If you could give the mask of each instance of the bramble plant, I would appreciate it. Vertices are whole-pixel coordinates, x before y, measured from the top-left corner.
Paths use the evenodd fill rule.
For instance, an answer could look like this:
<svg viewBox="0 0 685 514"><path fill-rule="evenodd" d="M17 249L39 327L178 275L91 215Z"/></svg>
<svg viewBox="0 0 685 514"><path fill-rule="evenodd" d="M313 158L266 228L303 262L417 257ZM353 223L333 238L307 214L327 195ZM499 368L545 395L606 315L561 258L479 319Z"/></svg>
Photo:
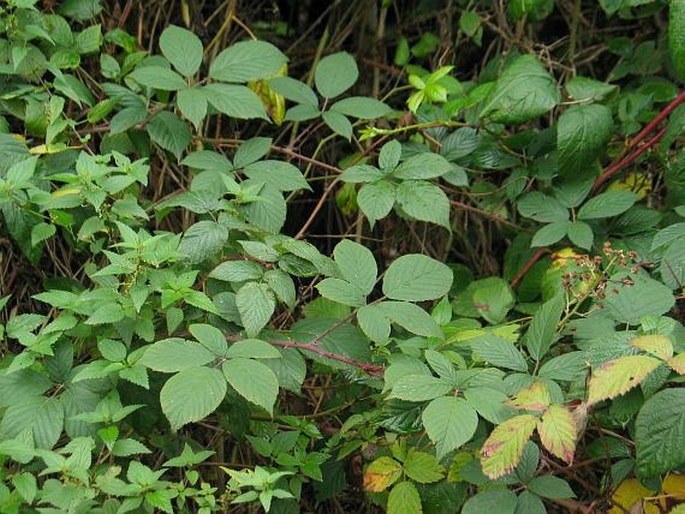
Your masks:
<svg viewBox="0 0 685 514"><path fill-rule="evenodd" d="M625 511L685 512L685 332L682 312L685 277L685 91L685 3L681 0L573 2L570 6L539 0L492 7L480 2L446 2L458 43L486 58L469 72L430 30L409 42L393 1L371 2L378 46L387 45L386 28L393 27L394 65L356 56L335 42L327 26L302 72L302 57L280 49L281 28L245 24L233 7L216 35L208 38L201 7L183 0L180 18L150 24L150 51L143 50L143 11L137 36L125 31L133 2L114 10L120 21L108 20L106 2L8 0L0 9L0 330L0 513L255 512L519 513ZM535 43L566 20L570 34L561 46ZM614 36L597 44L594 17ZM595 46L612 56L591 67ZM653 32L668 17L668 38ZM644 24L645 32L634 37L630 23Z"/></svg>

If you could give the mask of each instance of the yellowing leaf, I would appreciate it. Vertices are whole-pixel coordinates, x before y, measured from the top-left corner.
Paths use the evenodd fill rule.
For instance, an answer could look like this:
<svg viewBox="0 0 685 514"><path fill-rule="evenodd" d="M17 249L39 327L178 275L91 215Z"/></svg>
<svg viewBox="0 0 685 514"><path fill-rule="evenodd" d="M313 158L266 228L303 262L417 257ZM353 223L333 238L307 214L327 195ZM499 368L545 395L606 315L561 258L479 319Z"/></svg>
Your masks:
<svg viewBox="0 0 685 514"><path fill-rule="evenodd" d="M664 360L670 359L673 355L673 346L669 338L664 335L642 335L631 340L631 345L639 349L649 353Z"/></svg>
<svg viewBox="0 0 685 514"><path fill-rule="evenodd" d="M616 490L612 496L612 500L615 505L609 510L607 514L624 514L627 512L643 512L646 514L659 514L659 509L654 505L643 501L644 498L653 496L655 491L648 489L644 486L635 478L630 478L623 481ZM644 502L644 510L637 510L643 504ZM636 510L632 510L635 505Z"/></svg>
<svg viewBox="0 0 685 514"><path fill-rule="evenodd" d="M645 198L652 190L651 178L647 175L632 173L628 173L624 179L619 179L612 182L607 188L608 191L634 191L639 197L641 199Z"/></svg>
<svg viewBox="0 0 685 514"><path fill-rule="evenodd" d="M399 479L402 471L402 467L400 463L389 457L385 456L377 459L368 466L363 476L363 489L368 492L382 492Z"/></svg>
<svg viewBox="0 0 685 514"><path fill-rule="evenodd" d="M80 188L76 187L66 187L52 192L51 194L53 198L59 198L70 195L76 195L80 194Z"/></svg>
<svg viewBox="0 0 685 514"><path fill-rule="evenodd" d="M493 480L510 472L520 461L525 443L529 440L536 426L537 417L529 414L524 414L509 419L496 427L485 442L481 450L481 464L484 473Z"/></svg>
<svg viewBox="0 0 685 514"><path fill-rule="evenodd" d="M578 429L572 412L564 406L555 404L550 406L537 423L537 428L543 446L551 453L570 465L573 462Z"/></svg>
<svg viewBox="0 0 685 514"><path fill-rule="evenodd" d="M38 145L29 149L29 153L33 155L39 155L54 154L63 152L73 147L69 147L63 143L56 143L54 144L44 144Z"/></svg>
<svg viewBox="0 0 685 514"><path fill-rule="evenodd" d="M593 371L589 384L587 405L592 405L600 401L616 397L625 393L640 383L648 375L658 367L662 361L653 357L638 355L632 355L619 358L605 363Z"/></svg>
<svg viewBox="0 0 685 514"><path fill-rule="evenodd" d="M267 111L277 126L281 125L285 116L285 98L277 93L269 86L268 79L253 81L247 82L247 87L253 90L259 97ZM272 77L287 76L288 64L284 64Z"/></svg>
<svg viewBox="0 0 685 514"><path fill-rule="evenodd" d="M575 252L573 248L567 247L552 254L552 261L551 266L556 269L563 269L567 267L569 263L576 262L582 255L576 252Z"/></svg>
<svg viewBox="0 0 685 514"><path fill-rule="evenodd" d="M659 501L665 509L666 507L666 499L670 500L671 505L674 500L678 502L685 502L685 475L670 474L662 483L662 494L667 496L667 498L663 498Z"/></svg>
<svg viewBox="0 0 685 514"><path fill-rule="evenodd" d="M514 407L521 410L536 411L543 410L550 405L551 402L549 389L547 385L541 382L536 382L531 385L521 390L508 402Z"/></svg>
<svg viewBox="0 0 685 514"><path fill-rule="evenodd" d="M668 363L671 368L679 374L685 375L685 351L668 360Z"/></svg>

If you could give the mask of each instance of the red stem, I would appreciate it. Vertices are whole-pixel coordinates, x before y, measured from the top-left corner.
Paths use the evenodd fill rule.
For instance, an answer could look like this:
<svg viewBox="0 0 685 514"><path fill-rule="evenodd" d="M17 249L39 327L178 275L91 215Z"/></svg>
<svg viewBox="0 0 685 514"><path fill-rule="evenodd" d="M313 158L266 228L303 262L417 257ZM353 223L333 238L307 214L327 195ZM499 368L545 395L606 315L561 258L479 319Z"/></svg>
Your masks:
<svg viewBox="0 0 685 514"><path fill-rule="evenodd" d="M635 160L648 149L653 146L662 138L668 127L664 127L648 141L623 160L611 166L600 176L596 180L593 186L592 191L593 194L597 192L601 186L604 183L622 170L622 169Z"/></svg>
<svg viewBox="0 0 685 514"><path fill-rule="evenodd" d="M526 263L512 280L511 279L510 286L514 289L518 287L518 286L525 276L530 270L535 263L544 255L549 251L545 248L540 248Z"/></svg>

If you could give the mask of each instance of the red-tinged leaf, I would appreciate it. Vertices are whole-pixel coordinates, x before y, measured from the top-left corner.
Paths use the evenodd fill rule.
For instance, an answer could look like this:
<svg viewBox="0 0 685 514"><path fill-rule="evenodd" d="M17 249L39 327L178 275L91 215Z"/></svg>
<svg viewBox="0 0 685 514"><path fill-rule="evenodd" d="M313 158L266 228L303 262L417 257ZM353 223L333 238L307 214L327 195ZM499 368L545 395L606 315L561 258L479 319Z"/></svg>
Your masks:
<svg viewBox="0 0 685 514"><path fill-rule="evenodd" d="M547 385L541 382L536 382L531 385L521 390L508 402L514 407L521 410L534 411L538 411L543 410L549 406L551 402L549 389Z"/></svg>
<svg viewBox="0 0 685 514"><path fill-rule="evenodd" d="M587 405L592 405L601 401L614 398L627 392L641 382L663 362L653 357L641 355L632 355L619 358L605 363L593 371L589 384Z"/></svg>
<svg viewBox="0 0 685 514"><path fill-rule="evenodd" d="M525 444L530 438L536 426L537 417L529 414L524 414L509 419L496 427L485 442L481 450L481 464L484 473L493 480L510 472L520 461Z"/></svg>
<svg viewBox="0 0 685 514"><path fill-rule="evenodd" d="M363 489L368 492L382 492L399 479L402 472L402 467L400 463L389 457L381 457L370 463L363 475Z"/></svg>
<svg viewBox="0 0 685 514"><path fill-rule="evenodd" d="M550 406L537 423L537 427L540 438L543 445L548 451L570 465L573 462L578 431L574 414L564 406L555 404Z"/></svg>
<svg viewBox="0 0 685 514"><path fill-rule="evenodd" d="M669 365L677 374L685 375L685 351L668 360Z"/></svg>
<svg viewBox="0 0 685 514"><path fill-rule="evenodd" d="M649 353L661 359L666 360L670 359L673 355L673 344L667 336L663 335L642 335L631 340L631 345L639 349Z"/></svg>

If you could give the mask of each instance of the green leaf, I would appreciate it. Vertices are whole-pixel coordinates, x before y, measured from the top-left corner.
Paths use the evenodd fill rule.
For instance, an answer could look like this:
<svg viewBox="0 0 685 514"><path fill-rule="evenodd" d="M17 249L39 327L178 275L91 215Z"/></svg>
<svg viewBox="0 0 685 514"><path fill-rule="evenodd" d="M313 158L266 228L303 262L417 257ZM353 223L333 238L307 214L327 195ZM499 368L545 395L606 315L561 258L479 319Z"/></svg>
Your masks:
<svg viewBox="0 0 685 514"><path fill-rule="evenodd" d="M203 91L199 88L189 88L181 90L177 93L176 102L178 107L185 118L192 122L196 129L200 127L207 114L207 100Z"/></svg>
<svg viewBox="0 0 685 514"><path fill-rule="evenodd" d="M395 485L389 493L387 505L387 514L422 514L423 510L419 493L413 483L407 481L403 481Z"/></svg>
<svg viewBox="0 0 685 514"><path fill-rule="evenodd" d="M517 412L505 403L509 398L501 391L488 387L467 387L463 392L465 398L472 407L477 411L480 416L494 424L499 424L513 416Z"/></svg>
<svg viewBox="0 0 685 514"><path fill-rule="evenodd" d="M585 373L586 363L586 356L584 352L578 351L574 351L553 358L547 361L541 366L538 375L543 378L548 378L557 381L574 381Z"/></svg>
<svg viewBox="0 0 685 514"><path fill-rule="evenodd" d="M484 474L492 479L501 477L513 470L519 463L525 445L532 435L536 427L537 418L529 414L523 414L512 418L495 427L481 449L481 463Z"/></svg>
<svg viewBox="0 0 685 514"><path fill-rule="evenodd" d="M402 467L400 463L390 457L382 456L369 464L363 475L363 490L369 492L381 492L385 490L400 478L402 473Z"/></svg>
<svg viewBox="0 0 685 514"><path fill-rule="evenodd" d="M214 326L206 324L191 324L188 328L193 337L204 347L210 351L216 356L225 356L227 351L227 345L225 336L223 332Z"/></svg>
<svg viewBox="0 0 685 514"><path fill-rule="evenodd" d="M569 220L569 211L557 200L547 196L539 192L535 191L522 196L518 201L517 207L520 214L528 218L547 223L562 222Z"/></svg>
<svg viewBox="0 0 685 514"><path fill-rule="evenodd" d="M547 511L540 497L533 493L526 490L519 494L517 500L515 514L547 514Z"/></svg>
<svg viewBox="0 0 685 514"><path fill-rule="evenodd" d="M477 428L478 418L476 411L465 400L451 396L445 396L435 399L427 406L422 415L422 420L427 433L431 440L436 446L436 456L441 460L445 455L467 443L473 436Z"/></svg>
<svg viewBox="0 0 685 514"><path fill-rule="evenodd" d="M20 401L11 405L5 410L0 426L0 441L15 438L27 429L32 431L35 444L37 448L51 449L58 441L64 427L64 407L61 398L47 398L43 396L24 396Z"/></svg>
<svg viewBox="0 0 685 514"><path fill-rule="evenodd" d="M567 234L571 242L575 245L586 250L590 250L594 239L593 229L588 224L581 221L577 221L572 223L568 224Z"/></svg>
<svg viewBox="0 0 685 514"><path fill-rule="evenodd" d="M37 486L37 481L35 475L27 472L19 473L12 476L12 482L18 494L29 504L33 503L38 489Z"/></svg>
<svg viewBox="0 0 685 514"><path fill-rule="evenodd" d="M357 65L354 59L349 53L344 52L340 52L325 57L319 61L315 71L315 84L318 91L323 97L328 99L336 97L351 88L357 80L359 74Z"/></svg>
<svg viewBox="0 0 685 514"><path fill-rule="evenodd" d="M349 167L340 175L340 179L345 182L352 183L357 183L374 182L383 176L382 172L377 168L373 166L364 164Z"/></svg>
<svg viewBox="0 0 685 514"><path fill-rule="evenodd" d="M267 285L254 282L249 282L239 289L236 295L236 305L240 314L243 326L250 337L256 336L266 325L269 321L275 309L276 304L274 296L272 292Z"/></svg>
<svg viewBox="0 0 685 514"><path fill-rule="evenodd" d="M316 288L322 296L329 299L342 304L354 307L361 307L366 305L366 295L356 286L344 280L336 278L327 278L317 284Z"/></svg>
<svg viewBox="0 0 685 514"><path fill-rule="evenodd" d="M287 61L287 57L273 45L265 41L251 40L235 43L218 54L210 66L209 75L212 79L228 82L245 82L268 78L275 74Z"/></svg>
<svg viewBox="0 0 685 514"><path fill-rule="evenodd" d="M471 347L476 354L483 360L493 365L507 369L511 369L524 372L528 371L528 367L522 353L511 343L492 334L488 334L477 338L471 343Z"/></svg>
<svg viewBox="0 0 685 514"><path fill-rule="evenodd" d="M504 279L497 277L489 277L470 284L471 296L470 300L478 313L489 322L494 324L504 321L509 310L514 306L515 300L513 292L510 286Z"/></svg>
<svg viewBox="0 0 685 514"><path fill-rule="evenodd" d="M380 168L388 170L397 166L400 160L402 152L402 146L400 142L394 139L392 140L382 146L379 154L378 163ZM428 155L435 155L429 152ZM375 173L379 173L377 169Z"/></svg>
<svg viewBox="0 0 685 514"><path fill-rule="evenodd" d="M655 394L646 401L638 413L635 423L635 437L637 464L637 471L640 477L653 477L665 474L674 469L681 467L685 461L685 446L683 442L685 438L685 388L669 388Z"/></svg>
<svg viewBox="0 0 685 514"><path fill-rule="evenodd" d="M225 378L219 370L206 367L193 367L184 370L174 375L165 383L160 392L160 402L162 410L170 423L172 430L177 430L185 424L201 420L216 410L226 395L227 387Z"/></svg>
<svg viewBox="0 0 685 514"><path fill-rule="evenodd" d="M186 88L187 84L182 76L168 68L163 66L154 66L141 66L136 69L128 76L143 86L164 91L177 91Z"/></svg>
<svg viewBox="0 0 685 514"><path fill-rule="evenodd" d="M379 118L391 112L391 108L383 102L372 98L355 96L343 99L333 104L329 110L351 117L362 119L374 119Z"/></svg>
<svg viewBox="0 0 685 514"><path fill-rule="evenodd" d="M389 301L384 301L373 306L387 318L411 333L426 337L443 337L442 331L430 314L416 305L407 302Z"/></svg>
<svg viewBox="0 0 685 514"><path fill-rule="evenodd" d="M390 212L395 202L396 194L394 185L384 180L381 180L374 183L364 185L358 193L357 198L358 205L369 221L372 228L375 222L386 217Z"/></svg>
<svg viewBox="0 0 685 514"><path fill-rule="evenodd" d="M311 190L301 171L293 165L287 162L272 160L265 160L256 162L245 167L244 171L245 175L253 179L269 184L280 191L292 191L304 189ZM235 165L238 166L237 160Z"/></svg>
<svg viewBox="0 0 685 514"><path fill-rule="evenodd" d="M540 228L535 234L531 242L531 247L546 247L554 244L561 240L567 234L567 230L570 225L569 221L561 221L552 223L551 223Z"/></svg>
<svg viewBox="0 0 685 514"><path fill-rule="evenodd" d="M281 270L274 269L266 272L263 277L263 280L275 294L278 300L284 303L290 308L294 308L297 300L294 281L290 275Z"/></svg>
<svg viewBox="0 0 685 514"><path fill-rule="evenodd" d="M242 143L236 152L234 158L234 164L235 168L243 168L261 159L269 153L273 141L272 138L262 137L253 137ZM281 161L272 161L276 163Z"/></svg>
<svg viewBox="0 0 685 514"><path fill-rule="evenodd" d="M161 34L159 40L160 49L162 53L176 69L183 75L187 77L191 77L197 73L202 62L203 52L203 46L199 37L189 30L173 25L169 25Z"/></svg>
<svg viewBox="0 0 685 514"><path fill-rule="evenodd" d="M232 344L225 353L225 357L238 358L267 359L281 359L281 352L275 347L264 341L256 339L245 339Z"/></svg>
<svg viewBox="0 0 685 514"><path fill-rule="evenodd" d="M517 499L516 494L508 490L500 490L494 489L481 492L472 497L465 503L461 512L463 514L482 514L486 513L499 514L514 514L517 506Z"/></svg>
<svg viewBox="0 0 685 514"><path fill-rule="evenodd" d="M166 111L161 111L148 123L147 128L151 140L162 148L169 151L178 159L191 142L191 135L187 125L180 120L177 116L170 112Z"/></svg>
<svg viewBox="0 0 685 514"><path fill-rule="evenodd" d="M566 110L559 118L557 130L557 138L559 171L562 176L586 175L593 170L591 165L606 148L607 143L614 132L611 112L606 106L598 104L590 105L575 105Z"/></svg>
<svg viewBox="0 0 685 514"><path fill-rule="evenodd" d="M139 454L148 454L153 453L143 444L135 439L126 438L115 441L111 450L113 455L119 457L124 457Z"/></svg>
<svg viewBox="0 0 685 514"><path fill-rule="evenodd" d="M241 282L251 280L259 280L263 276L265 269L259 263L252 261L235 260L231 261L225 261L220 264L210 272L209 277L222 281L233 282Z"/></svg>
<svg viewBox="0 0 685 514"><path fill-rule="evenodd" d="M33 226L31 230L31 245L35 247L37 245L53 236L56 232L56 228L54 224L44 223L41 222Z"/></svg>
<svg viewBox="0 0 685 514"><path fill-rule="evenodd" d="M444 227L448 230L451 230L450 219L450 205L449 200L441 188L425 181L405 181L400 184L396 192L396 200L402 211L412 218L418 220L434 223Z"/></svg>
<svg viewBox="0 0 685 514"><path fill-rule="evenodd" d="M383 292L389 299L412 301L425 301L442 297L450 290L453 279L452 270L446 265L432 258L422 255L415 254L402 256L391 263L386 272L383 282Z"/></svg>
<svg viewBox="0 0 685 514"><path fill-rule="evenodd" d="M403 464L403 469L407 476L416 482L424 484L436 482L444 478L445 470L439 463L435 456L431 454L410 449L408 454Z"/></svg>
<svg viewBox="0 0 685 514"><path fill-rule="evenodd" d="M216 359L216 355L198 343L178 338L169 338L157 342L150 346L145 352L143 356L138 362L143 365L156 371L165 372L176 372L210 363Z"/></svg>
<svg viewBox="0 0 685 514"><path fill-rule="evenodd" d="M399 378L394 384L390 397L402 400L419 402L431 400L444 395L454 388L453 384L446 381L429 375L410 374Z"/></svg>
<svg viewBox="0 0 685 514"><path fill-rule="evenodd" d="M542 360L556 340L557 325L566 306L564 295L558 294L543 304L536 312L532 322L525 336L524 341L530 355L538 361Z"/></svg>
<svg viewBox="0 0 685 514"><path fill-rule="evenodd" d="M268 116L260 99L253 91L244 86L213 83L203 87L202 91L210 105L218 111L231 117L242 119L261 119L268 120Z"/></svg>
<svg viewBox="0 0 685 514"><path fill-rule="evenodd" d="M222 368L224 376L230 385L243 397L254 404L263 408L271 414L278 395L278 380L272 370L264 364L251 359L241 358L234 358L223 363Z"/></svg>
<svg viewBox="0 0 685 514"><path fill-rule="evenodd" d="M276 77L269 80L269 87L276 93L294 102L311 106L318 108L318 99L315 93L307 84L289 77Z"/></svg>
<svg viewBox="0 0 685 514"><path fill-rule="evenodd" d="M619 322L633 324L639 324L643 317L650 315L660 316L669 311L675 303L675 299L669 287L645 275L630 275L633 285L623 284L622 279L627 275L619 274L609 278L613 288L608 292L605 304L605 311L613 319Z"/></svg>
<svg viewBox="0 0 685 514"><path fill-rule="evenodd" d="M569 95L573 100L588 101L596 101L601 100L618 90L618 86L606 83L582 76L575 76L566 83L566 88Z"/></svg>
<svg viewBox="0 0 685 514"><path fill-rule="evenodd" d="M669 49L672 63L677 76L681 82L685 82L685 6L681 0L671 0L669 11L668 36Z"/></svg>
<svg viewBox="0 0 685 514"><path fill-rule="evenodd" d="M342 275L345 280L354 285L367 295L371 293L374 287L377 277L377 265L374 257L371 251L361 244L348 240L344 240L336 245L333 252L335 261L340 269Z"/></svg>
<svg viewBox="0 0 685 514"><path fill-rule="evenodd" d="M353 132L353 126L347 117L334 111L327 111L322 114L322 118L328 127L336 133L349 141L351 139Z"/></svg>
<svg viewBox="0 0 685 514"><path fill-rule="evenodd" d="M221 224L211 221L200 221L189 227L184 234L178 249L180 253L186 257L192 263L198 263L213 256L222 249L228 238L228 230Z"/></svg>
<svg viewBox="0 0 685 514"><path fill-rule="evenodd" d="M386 342L390 335L391 331L391 324L383 310L376 305L368 305L360 308L357 312L357 320L359 328L365 333L370 340L381 343Z"/></svg>
<svg viewBox="0 0 685 514"><path fill-rule="evenodd" d="M547 475L533 478L527 485L528 490L536 494L545 498L556 499L560 499L575 498L575 494L566 481L556 476Z"/></svg>
<svg viewBox="0 0 685 514"><path fill-rule="evenodd" d="M96 53L99 50L103 40L100 23L86 28L77 35L74 42L77 50L80 55Z"/></svg>
<svg viewBox="0 0 685 514"><path fill-rule="evenodd" d="M638 200L638 196L634 193L629 191L607 191L592 198L583 205L578 212L578 219L583 220L613 217L621 214L626 211Z"/></svg>
<svg viewBox="0 0 685 514"><path fill-rule="evenodd" d="M592 405L603 400L615 398L625 393L640 383L653 371L663 363L660 359L643 355L629 355L612 360L605 363L593 371L589 381L587 404Z"/></svg>
<svg viewBox="0 0 685 514"><path fill-rule="evenodd" d="M554 78L534 56L524 55L516 58L508 65L500 76L495 86L486 99L480 113L480 118L487 118L500 123L515 124L524 123L534 119L548 112L560 102L561 96Z"/></svg>
<svg viewBox="0 0 685 514"><path fill-rule="evenodd" d="M423 152L409 158L403 162L393 171L392 176L406 180L414 180L435 178L443 175L454 169L454 165L448 161L443 156L430 152ZM385 169L387 166L381 164ZM389 143L383 147L390 145Z"/></svg>
<svg viewBox="0 0 685 514"><path fill-rule="evenodd" d="M578 428L573 414L569 409L562 405L555 404L550 406L538 421L537 428L543 446L551 453L570 465L573 462L578 434Z"/></svg>

